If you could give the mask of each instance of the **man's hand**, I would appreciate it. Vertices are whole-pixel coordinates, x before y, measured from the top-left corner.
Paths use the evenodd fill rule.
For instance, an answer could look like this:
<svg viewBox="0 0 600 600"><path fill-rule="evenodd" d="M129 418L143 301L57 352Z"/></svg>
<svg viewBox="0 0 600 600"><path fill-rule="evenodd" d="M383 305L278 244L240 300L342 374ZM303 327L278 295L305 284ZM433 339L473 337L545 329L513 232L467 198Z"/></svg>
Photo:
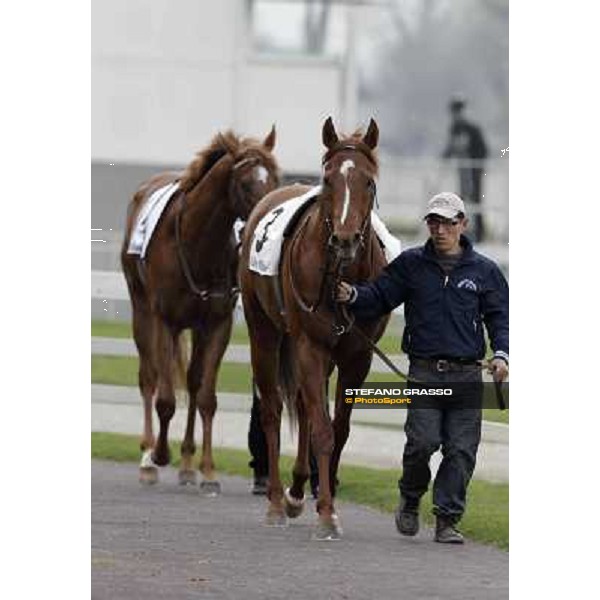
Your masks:
<svg viewBox="0 0 600 600"><path fill-rule="evenodd" d="M489 363L488 370L493 376L494 381L498 382L502 382L507 378L509 370L508 369L508 364L503 359L499 358L493 358Z"/></svg>
<svg viewBox="0 0 600 600"><path fill-rule="evenodd" d="M337 302L343 303L347 303L351 298L353 294L353 290L354 290L353 286L346 282L342 281L338 286L336 292L335 298Z"/></svg>

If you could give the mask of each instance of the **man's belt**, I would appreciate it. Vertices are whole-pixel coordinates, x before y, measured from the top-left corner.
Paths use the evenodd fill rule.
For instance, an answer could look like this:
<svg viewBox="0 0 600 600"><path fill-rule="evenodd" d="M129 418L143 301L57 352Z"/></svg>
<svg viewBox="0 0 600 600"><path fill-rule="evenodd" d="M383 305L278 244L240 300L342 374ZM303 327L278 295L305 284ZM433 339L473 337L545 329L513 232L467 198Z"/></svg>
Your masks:
<svg viewBox="0 0 600 600"><path fill-rule="evenodd" d="M450 359L441 358L427 359L423 358L411 357L410 360L411 365L436 372L474 371L481 369L482 365L480 361L474 360Z"/></svg>

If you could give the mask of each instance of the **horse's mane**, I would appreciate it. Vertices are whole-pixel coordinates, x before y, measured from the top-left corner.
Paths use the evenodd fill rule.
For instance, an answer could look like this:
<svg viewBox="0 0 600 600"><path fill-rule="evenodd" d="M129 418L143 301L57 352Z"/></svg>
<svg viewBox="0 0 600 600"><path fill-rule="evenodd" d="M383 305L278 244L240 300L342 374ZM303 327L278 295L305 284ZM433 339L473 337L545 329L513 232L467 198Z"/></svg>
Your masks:
<svg viewBox="0 0 600 600"><path fill-rule="evenodd" d="M331 159L332 156L345 147L351 146L362 153L369 161L373 166L375 171L375 175L378 175L379 169L379 162L376 150L372 149L363 141L364 133L361 129L358 129L351 134L347 135L341 135L338 142L333 147L329 148L323 157L322 162L324 164Z"/></svg>
<svg viewBox="0 0 600 600"><path fill-rule="evenodd" d="M265 165L274 173L278 174L278 166L272 154L265 148L261 142L253 138L241 138L235 135L232 131L228 131L215 135L208 146L204 149L197 153L196 157L185 169L180 181L180 188L185 192L189 192L212 168L219 160L229 153L237 160L247 154L258 154Z"/></svg>

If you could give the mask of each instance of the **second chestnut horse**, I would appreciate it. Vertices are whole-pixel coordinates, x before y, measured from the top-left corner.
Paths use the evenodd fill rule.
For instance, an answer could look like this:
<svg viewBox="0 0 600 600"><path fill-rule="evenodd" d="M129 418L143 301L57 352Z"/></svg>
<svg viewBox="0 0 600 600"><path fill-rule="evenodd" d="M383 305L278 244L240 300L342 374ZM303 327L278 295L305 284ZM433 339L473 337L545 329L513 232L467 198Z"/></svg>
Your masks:
<svg viewBox="0 0 600 600"><path fill-rule="evenodd" d="M192 350L186 376L189 395L187 423L181 450L180 483L194 483L197 475L191 462L196 449L194 438L196 407L202 416L203 434L200 467L203 477L200 489L208 495L219 494L220 486L216 476L212 454L212 424L217 404L215 389L219 366L231 334L233 309L238 295L237 273L238 253L232 227L236 219L246 220L259 199L278 185L279 170L272 152L275 142L275 127L262 142L249 138L240 138L231 132L219 133L183 172L157 175L139 188L130 204L121 260L132 304L133 333L139 356L139 386L143 399L144 410L140 481L153 484L158 478L158 466L169 464L168 428L175 409L175 375L184 368L180 335L185 328L192 331ZM135 223L145 201L156 191L177 181L178 187L157 224L144 258L129 253L129 245ZM158 439L153 434L152 411L154 403L159 421Z"/></svg>

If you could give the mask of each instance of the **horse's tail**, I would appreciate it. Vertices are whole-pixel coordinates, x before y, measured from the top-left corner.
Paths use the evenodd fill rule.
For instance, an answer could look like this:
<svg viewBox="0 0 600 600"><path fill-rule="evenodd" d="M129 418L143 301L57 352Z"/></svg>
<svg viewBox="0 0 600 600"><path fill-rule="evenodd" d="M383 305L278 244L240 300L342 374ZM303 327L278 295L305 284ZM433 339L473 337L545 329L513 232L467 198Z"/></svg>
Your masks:
<svg viewBox="0 0 600 600"><path fill-rule="evenodd" d="M293 345L290 336L286 334L283 338L280 347L279 362L279 381L283 397L284 403L288 412L292 431L295 431L298 419L298 413L296 404L297 392L298 389L295 368L295 361Z"/></svg>

